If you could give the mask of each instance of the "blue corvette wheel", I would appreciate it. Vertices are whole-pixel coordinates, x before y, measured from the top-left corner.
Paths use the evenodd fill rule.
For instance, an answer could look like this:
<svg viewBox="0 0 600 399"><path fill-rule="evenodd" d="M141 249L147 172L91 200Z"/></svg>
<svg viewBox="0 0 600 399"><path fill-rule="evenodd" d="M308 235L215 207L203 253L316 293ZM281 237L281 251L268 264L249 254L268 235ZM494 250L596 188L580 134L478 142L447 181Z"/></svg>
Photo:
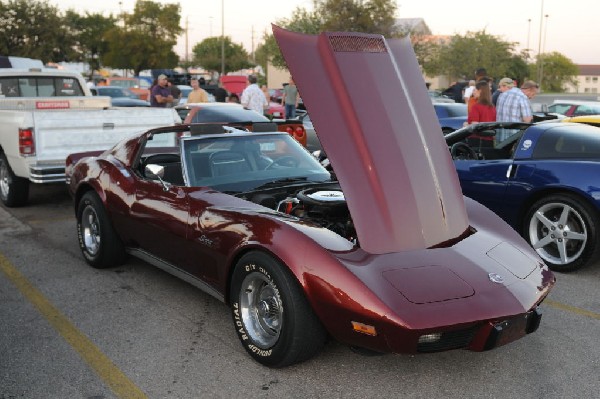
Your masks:
<svg viewBox="0 0 600 399"><path fill-rule="evenodd" d="M524 235L536 251L551 269L557 271L571 271L581 268L597 258L598 253L597 236L597 227L598 219L594 210L588 205L571 195L564 194L549 196L537 202L531 207L526 219L524 229Z"/></svg>

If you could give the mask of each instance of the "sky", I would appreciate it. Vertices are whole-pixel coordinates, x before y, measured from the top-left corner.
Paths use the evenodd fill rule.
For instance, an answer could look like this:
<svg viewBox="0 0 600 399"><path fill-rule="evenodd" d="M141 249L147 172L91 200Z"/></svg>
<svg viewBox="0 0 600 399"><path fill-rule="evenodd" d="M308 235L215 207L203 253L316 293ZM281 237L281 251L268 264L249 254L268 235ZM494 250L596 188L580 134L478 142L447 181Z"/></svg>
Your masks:
<svg viewBox="0 0 600 399"><path fill-rule="evenodd" d="M517 43L516 49L531 49L533 54L556 51L561 53L577 64L600 64L600 49L597 45L600 41L600 0L571 0L567 2L556 0L509 0L489 2L478 0L398 0L396 18L422 18L434 35L445 35L464 34L483 30L506 41ZM226 36L230 36L234 42L243 44L249 52L259 44L264 33L270 30L270 24L285 18L290 18L298 6L312 11L313 0L185 0L173 1L157 0L161 4L177 3L181 5L181 27L185 29L187 20L187 53L191 56L191 49L197 43L210 36L220 36L223 25ZM61 10L72 9L82 14L87 11L92 13L117 14L122 11L132 12L136 0L49 0ZM175 51L182 57L186 56L185 34L179 38Z"/></svg>

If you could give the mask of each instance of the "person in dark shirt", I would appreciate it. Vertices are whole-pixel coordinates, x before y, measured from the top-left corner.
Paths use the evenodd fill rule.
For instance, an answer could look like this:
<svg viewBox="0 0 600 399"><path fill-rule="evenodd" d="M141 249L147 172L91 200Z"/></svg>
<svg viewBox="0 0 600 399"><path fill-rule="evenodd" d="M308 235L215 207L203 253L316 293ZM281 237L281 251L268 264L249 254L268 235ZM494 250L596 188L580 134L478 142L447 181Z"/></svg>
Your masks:
<svg viewBox="0 0 600 399"><path fill-rule="evenodd" d="M150 98L150 102L152 107L159 107L164 108L173 101L173 97L168 87L168 83L166 75L162 74L157 77L157 84L152 87Z"/></svg>
<svg viewBox="0 0 600 399"><path fill-rule="evenodd" d="M228 93L222 86L222 84L219 80L218 85L219 86L215 89L213 94L216 102L226 102L228 97Z"/></svg>

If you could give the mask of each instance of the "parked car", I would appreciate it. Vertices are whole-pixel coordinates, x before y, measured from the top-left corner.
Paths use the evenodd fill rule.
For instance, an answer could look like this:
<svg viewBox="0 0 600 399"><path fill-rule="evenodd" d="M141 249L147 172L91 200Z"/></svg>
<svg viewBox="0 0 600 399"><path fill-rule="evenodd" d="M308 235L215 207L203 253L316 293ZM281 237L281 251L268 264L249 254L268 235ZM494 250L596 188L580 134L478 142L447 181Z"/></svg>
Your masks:
<svg viewBox="0 0 600 399"><path fill-rule="evenodd" d="M115 86L97 86L89 88L93 95L112 97L111 98L111 102L113 106L126 107L147 107L151 105L148 101L140 100L138 96L132 92L127 89Z"/></svg>
<svg viewBox="0 0 600 399"><path fill-rule="evenodd" d="M306 147L309 152L313 153L316 151L321 151L322 147L317 136L313 125L309 115L305 110L298 110L297 112L299 120L302 121L305 131L306 131L307 141Z"/></svg>
<svg viewBox="0 0 600 399"><path fill-rule="evenodd" d="M593 115L600 114L600 102L589 101L567 100L555 100L555 102L547 107L550 113L554 113L563 115L568 116L572 116Z"/></svg>
<svg viewBox="0 0 600 399"><path fill-rule="evenodd" d="M600 127L600 114L596 114L598 115L590 115L582 116L568 117L564 118L561 120L562 122L579 123L583 123L592 126Z"/></svg>
<svg viewBox="0 0 600 399"><path fill-rule="evenodd" d="M433 103L455 103L455 100L443 94L439 91L435 90L428 90L428 93Z"/></svg>
<svg viewBox="0 0 600 399"><path fill-rule="evenodd" d="M434 103L433 106L443 133L444 135L456 130L462 128L467 120L467 105L463 103Z"/></svg>
<svg viewBox="0 0 600 399"><path fill-rule="evenodd" d="M291 120L287 121L283 120L274 120L272 123L269 118L254 111L245 108L239 104L235 103L191 103L175 107L180 116L185 123L226 123L236 125L252 131L254 123L271 123L276 126L276 130L285 131L305 146L307 142L307 137L305 129L300 121Z"/></svg>
<svg viewBox="0 0 600 399"><path fill-rule="evenodd" d="M147 80L134 77L110 77L105 79L108 86L115 86L123 88L128 89L136 95L140 100L149 101L150 92L150 88L151 84L148 83Z"/></svg>
<svg viewBox="0 0 600 399"><path fill-rule="evenodd" d="M85 260L95 268L109 267L124 261L126 252L136 255L192 283L230 305L235 330L245 350L259 363L278 368L305 360L319 353L329 335L349 345L379 352L418 353L464 348L479 351L506 344L537 330L541 317L539 306L554 284L554 276L524 240L488 209L463 197L447 149L434 121L429 96L402 84L422 80L409 40L404 38L387 45L381 35L347 34L333 44L353 51L336 56L336 48L319 45L331 39L325 32L318 38L274 28L274 35L309 108L323 144L336 166L337 182L295 139L278 132L237 131L212 123L166 127L135 135L97 156L75 154L68 158L69 188L75 200L78 242ZM355 84L356 75L384 80L389 90L365 90ZM367 112L355 112L373 103L390 105ZM349 95L340 101L333 86L347 89ZM422 130L415 136L415 125Z"/></svg>
<svg viewBox="0 0 600 399"><path fill-rule="evenodd" d="M471 125L445 136L452 153L463 193L497 213L529 242L550 268L556 271L572 271L593 263L598 258L600 250L600 197L598 193L600 170L600 129L582 124L564 123L549 123L531 124L494 122ZM466 144L465 139L473 133L483 136L506 135L504 141L472 140ZM490 147L484 143L494 143Z"/></svg>

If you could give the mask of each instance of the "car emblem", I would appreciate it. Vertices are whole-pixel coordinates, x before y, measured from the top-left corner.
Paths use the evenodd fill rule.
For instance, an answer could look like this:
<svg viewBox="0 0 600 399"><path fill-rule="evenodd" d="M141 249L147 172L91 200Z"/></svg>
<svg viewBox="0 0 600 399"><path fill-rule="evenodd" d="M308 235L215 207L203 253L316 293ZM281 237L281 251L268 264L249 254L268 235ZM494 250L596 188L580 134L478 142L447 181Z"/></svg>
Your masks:
<svg viewBox="0 0 600 399"><path fill-rule="evenodd" d="M504 278L498 274L494 273L489 273L488 276L490 280L491 281L495 283L501 284L504 282Z"/></svg>

